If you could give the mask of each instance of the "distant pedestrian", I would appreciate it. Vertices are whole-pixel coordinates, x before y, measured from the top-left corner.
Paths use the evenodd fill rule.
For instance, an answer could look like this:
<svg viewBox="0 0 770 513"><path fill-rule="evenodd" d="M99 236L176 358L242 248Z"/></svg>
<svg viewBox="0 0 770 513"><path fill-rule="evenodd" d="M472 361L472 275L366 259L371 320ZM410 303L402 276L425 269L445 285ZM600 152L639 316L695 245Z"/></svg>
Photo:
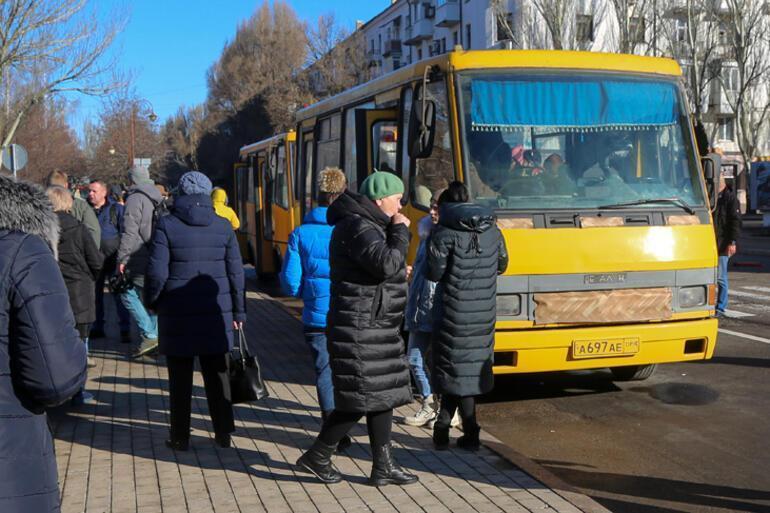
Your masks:
<svg viewBox="0 0 770 513"><path fill-rule="evenodd" d="M0 424L0 509L3 513L60 512L57 468L51 432L47 424L45 409L65 402L83 386L86 376L86 350L77 334L66 287L55 258L59 236L58 221L45 194L37 187L0 176L0 299Z"/></svg>
<svg viewBox="0 0 770 513"><path fill-rule="evenodd" d="M238 244L229 223L215 214L210 198L211 182L204 174L193 170L181 176L179 191L170 215L160 218L151 245L144 292L147 306L159 313L160 352L166 356L169 379L170 411L170 436L165 445L176 450L187 450L189 446L191 402L194 362L196 356L200 364L216 442L221 447L229 447L234 425L227 368L227 354L233 347L234 330L241 329L246 318L244 272Z"/></svg>
<svg viewBox="0 0 770 513"><path fill-rule="evenodd" d="M318 206L307 213L301 226L295 229L290 236L280 278L284 291L291 296L302 298L304 306L302 317L306 342L313 356L316 375L316 389L323 421L325 423L335 408L333 383L327 346L326 329L330 295L329 245L333 229L327 222L327 209L346 189L346 179L344 173L336 168L326 168L321 173L319 184ZM343 450L351 444L349 436L345 435L339 445L338 450Z"/></svg>
<svg viewBox="0 0 770 513"><path fill-rule="evenodd" d="M740 212L740 204L734 192L726 184L724 176L720 172L719 177L717 206L714 216L714 224L718 253L718 294L716 306L716 312L718 316L724 315L728 302L728 268L729 260L737 251L737 242L740 235L742 222Z"/></svg>
<svg viewBox="0 0 770 513"><path fill-rule="evenodd" d="M493 388L493 351L496 314L496 288L497 276L505 271L508 261L505 243L492 212L488 207L469 203L468 189L460 182L452 182L439 198L439 224L432 234L428 251L428 279L439 282L436 300L440 302L433 340L433 386L442 396L440 411L434 427L434 444L439 450L448 448L450 420L459 406L464 434L458 441L458 447L474 450L479 447L479 429L475 412L475 397L488 392Z"/></svg>
<svg viewBox="0 0 770 513"><path fill-rule="evenodd" d="M80 196L73 193L73 203L71 211L71 215L78 221L84 224L98 248L101 238L99 223L93 211L85 200L83 200ZM62 171L56 170L47 175L46 186L59 186L68 190L70 188L68 175Z"/></svg>
<svg viewBox="0 0 770 513"><path fill-rule="evenodd" d="M90 338L92 339L105 337L104 326L104 291L105 281L117 272L117 253L120 243L120 238L123 228L124 206L116 202L108 193L108 188L106 183L100 180L93 180L89 186L88 199L99 221L101 236L100 250L104 258L102 270L97 277L95 289L96 295L96 317L91 329ZM112 294L118 316L121 342L130 343L130 317L118 294Z"/></svg>
<svg viewBox="0 0 770 513"><path fill-rule="evenodd" d="M296 464L311 472L325 483L339 482L342 476L331 463L331 457L340 441L362 417L366 416L373 461L370 484L379 486L391 483L402 485L416 482L418 478L402 469L394 460L390 447L393 409L411 401L409 370L405 362L404 345L400 333L406 299L406 258L409 242L409 219L400 213L404 187L400 179L391 173L375 172L365 179L361 186L361 195L346 191L328 208L327 219L334 227L330 244L331 294L327 333L334 388L335 408L310 449L299 458Z"/></svg>
<svg viewBox="0 0 770 513"><path fill-rule="evenodd" d="M128 189L123 221L123 229L117 254L118 273L122 273L129 269L132 287L120 295L124 305L134 318L140 331L141 341L139 348L132 354L135 358L154 352L158 346L158 337L157 316L148 312L142 300L144 284L144 276L148 258L148 249L154 228L155 210L160 206L163 199L150 176L146 166L134 166L128 175L134 185Z"/></svg>
<svg viewBox="0 0 770 513"><path fill-rule="evenodd" d="M58 247L58 263L67 288L71 307L75 320L75 327L86 348L88 349L90 327L95 319L95 281L101 270L104 258L94 243L85 226L74 218L70 213L73 203L72 195L61 186L50 186L46 192L55 212L58 217L61 232ZM94 396L82 389L73 399L73 404L77 405L91 401ZM89 357L89 367L94 365Z"/></svg>
<svg viewBox="0 0 770 513"><path fill-rule="evenodd" d="M217 187L212 190L211 196L214 208L217 215L226 219L231 223L232 229L237 231L241 225L237 215L233 209L228 206L228 197L226 191L221 188Z"/></svg>

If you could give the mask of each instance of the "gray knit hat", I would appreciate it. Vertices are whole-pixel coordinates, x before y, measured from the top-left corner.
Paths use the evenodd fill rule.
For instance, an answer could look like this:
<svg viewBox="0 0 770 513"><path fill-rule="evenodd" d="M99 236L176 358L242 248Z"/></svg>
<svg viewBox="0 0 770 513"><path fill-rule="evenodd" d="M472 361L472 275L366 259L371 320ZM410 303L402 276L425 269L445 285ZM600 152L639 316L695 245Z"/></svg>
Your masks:
<svg viewBox="0 0 770 513"><path fill-rule="evenodd" d="M144 165L134 165L131 169L129 173L130 178L134 184L152 183L150 176L148 167Z"/></svg>
<svg viewBox="0 0 770 513"><path fill-rule="evenodd" d="M203 194L210 195L212 190L212 184L209 178L199 171L189 171L182 176L179 181L179 189L183 195Z"/></svg>

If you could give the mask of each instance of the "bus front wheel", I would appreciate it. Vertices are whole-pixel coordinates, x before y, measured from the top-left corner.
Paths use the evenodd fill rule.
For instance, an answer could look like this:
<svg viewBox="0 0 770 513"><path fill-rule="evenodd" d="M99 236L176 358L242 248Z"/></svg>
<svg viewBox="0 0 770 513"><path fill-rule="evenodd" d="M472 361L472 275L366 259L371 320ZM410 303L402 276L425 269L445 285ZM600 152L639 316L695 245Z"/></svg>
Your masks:
<svg viewBox="0 0 770 513"><path fill-rule="evenodd" d="M615 381L642 381L652 376L657 366L656 364L651 364L649 365L642 365L630 366L614 367L610 369L613 375Z"/></svg>

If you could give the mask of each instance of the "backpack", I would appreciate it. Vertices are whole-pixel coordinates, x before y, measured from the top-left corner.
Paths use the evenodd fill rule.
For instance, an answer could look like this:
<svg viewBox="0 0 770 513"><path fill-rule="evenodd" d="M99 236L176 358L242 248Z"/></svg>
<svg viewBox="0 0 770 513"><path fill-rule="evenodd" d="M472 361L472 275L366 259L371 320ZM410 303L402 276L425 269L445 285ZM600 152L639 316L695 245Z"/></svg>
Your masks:
<svg viewBox="0 0 770 513"><path fill-rule="evenodd" d="M133 192L139 193L143 195L150 200L153 206L152 220L151 224L152 232L154 232L156 226L158 221L163 217L170 214L170 209L166 199L164 197L159 201L154 200L150 195L143 191L137 189Z"/></svg>

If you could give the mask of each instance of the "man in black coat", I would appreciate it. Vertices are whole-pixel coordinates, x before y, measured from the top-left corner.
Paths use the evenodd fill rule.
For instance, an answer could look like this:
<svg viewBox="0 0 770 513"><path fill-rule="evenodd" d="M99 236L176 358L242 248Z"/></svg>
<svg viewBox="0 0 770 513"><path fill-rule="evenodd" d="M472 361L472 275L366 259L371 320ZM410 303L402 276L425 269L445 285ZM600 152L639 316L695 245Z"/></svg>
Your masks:
<svg viewBox="0 0 770 513"><path fill-rule="evenodd" d="M60 511L56 461L52 437L47 425L45 409L63 403L81 388L86 379L86 350L77 333L66 287L56 262L59 232L57 219L45 194L36 187L0 176L0 431L0 509L3 513L56 512Z"/></svg>
<svg viewBox="0 0 770 513"><path fill-rule="evenodd" d="M718 263L718 292L716 310L718 316L723 315L728 303L728 268L729 258L737 252L737 241L740 234L741 227L740 204L734 192L726 184L724 178L720 173L717 205L714 217L714 226L719 258Z"/></svg>
<svg viewBox="0 0 770 513"><path fill-rule="evenodd" d="M342 475L331 465L331 457L339 442L362 417L366 416L373 459L370 483L375 486L415 483L418 477L405 472L393 459L390 446L393 409L411 401L410 379L400 332L406 301L406 259L409 243L409 220L400 213L404 186L399 178L388 172L374 172L361 184L362 195L346 192L329 207L327 219L334 228L330 245L331 299L327 322L327 335L334 388L335 407L311 448L298 459L297 465L314 474L325 483L339 482Z"/></svg>
<svg viewBox="0 0 770 513"><path fill-rule="evenodd" d="M458 441L458 446L472 450L479 449L479 429L475 414L475 396L489 392L494 384L492 369L496 315L496 294L497 276L505 271L508 261L506 246L493 213L488 207L468 203L468 191L461 182L453 182L439 198L439 224L432 234L428 248L428 280L438 282L435 300L439 303L433 341L433 386L442 396L439 414L434 427L434 442L437 449L447 449L450 422L459 406L464 434Z"/></svg>

